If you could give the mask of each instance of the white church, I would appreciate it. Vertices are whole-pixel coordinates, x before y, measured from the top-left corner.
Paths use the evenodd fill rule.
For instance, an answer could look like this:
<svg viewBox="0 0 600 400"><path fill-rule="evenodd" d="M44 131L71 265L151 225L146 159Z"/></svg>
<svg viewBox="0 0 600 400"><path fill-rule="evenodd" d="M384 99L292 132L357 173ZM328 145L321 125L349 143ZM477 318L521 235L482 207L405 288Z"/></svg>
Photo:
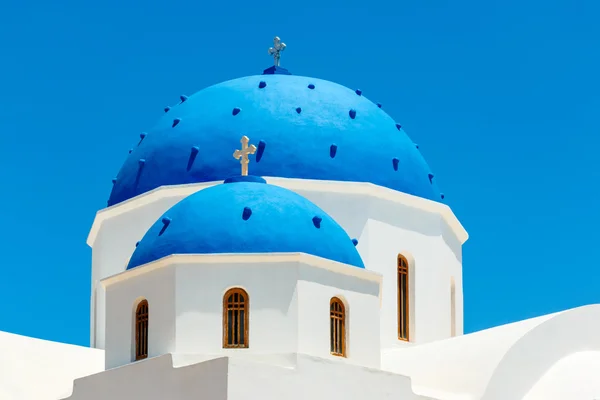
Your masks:
<svg viewBox="0 0 600 400"><path fill-rule="evenodd" d="M193 400L296 400L387 400L600 400L600 305L590 305L463 335L462 246L469 236L448 205L418 147L396 121L359 89L350 89L325 80L295 75L279 64L285 44L276 38L269 52L275 64L260 74L236 79L208 87L165 108L158 122L135 141L114 181L107 207L98 211L86 242L92 250L90 348L86 348L0 332L0 400Z"/></svg>

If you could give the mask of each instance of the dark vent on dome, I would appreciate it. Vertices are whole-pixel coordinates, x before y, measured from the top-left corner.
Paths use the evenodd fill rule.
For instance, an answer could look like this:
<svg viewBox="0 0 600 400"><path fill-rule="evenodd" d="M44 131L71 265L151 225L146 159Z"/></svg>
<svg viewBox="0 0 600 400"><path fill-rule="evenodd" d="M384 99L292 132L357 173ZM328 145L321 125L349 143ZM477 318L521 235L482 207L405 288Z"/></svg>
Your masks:
<svg viewBox="0 0 600 400"><path fill-rule="evenodd" d="M163 226L160 231L159 234L159 236L162 236L165 231L171 222L171 218L168 217L164 217L162 220Z"/></svg>
<svg viewBox="0 0 600 400"><path fill-rule="evenodd" d="M138 162L138 170L135 181L136 187L139 182L139 180L141 177L142 172L144 168L145 163L145 159L139 159Z"/></svg>
<svg viewBox="0 0 600 400"><path fill-rule="evenodd" d="M314 225L316 228L320 228L321 226L322 218L317 216L314 216L312 220Z"/></svg>
<svg viewBox="0 0 600 400"><path fill-rule="evenodd" d="M196 158L198 153L199 153L199 148L198 146L194 146L191 148L191 152L188 161L187 167L187 171L190 171Z"/></svg>
<svg viewBox="0 0 600 400"><path fill-rule="evenodd" d="M265 150L266 144L266 142L262 140L260 140L258 144L255 159L257 163L261 160Z"/></svg>
<svg viewBox="0 0 600 400"><path fill-rule="evenodd" d="M332 144L330 147L330 157L333 158L336 156L337 150L337 146L336 144Z"/></svg>

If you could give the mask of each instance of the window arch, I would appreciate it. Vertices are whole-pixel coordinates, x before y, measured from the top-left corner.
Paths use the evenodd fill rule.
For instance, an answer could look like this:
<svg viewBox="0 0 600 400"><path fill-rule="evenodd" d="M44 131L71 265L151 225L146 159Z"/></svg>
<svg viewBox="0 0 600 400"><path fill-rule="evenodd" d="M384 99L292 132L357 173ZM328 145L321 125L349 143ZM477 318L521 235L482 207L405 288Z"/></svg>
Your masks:
<svg viewBox="0 0 600 400"><path fill-rule="evenodd" d="M144 359L148 357L149 313L148 301L144 299L138 303L135 314L135 359L136 361Z"/></svg>
<svg viewBox="0 0 600 400"><path fill-rule="evenodd" d="M330 351L332 355L344 357L346 356L346 334L345 325L346 315L344 303L338 297L333 297L330 301Z"/></svg>
<svg viewBox="0 0 600 400"><path fill-rule="evenodd" d="M246 291L240 288L233 288L226 292L223 299L223 348L249 348L249 297Z"/></svg>
<svg viewBox="0 0 600 400"><path fill-rule="evenodd" d="M397 287L398 319L398 339L400 340L409 341L409 272L409 264L406 258L399 254L397 257Z"/></svg>

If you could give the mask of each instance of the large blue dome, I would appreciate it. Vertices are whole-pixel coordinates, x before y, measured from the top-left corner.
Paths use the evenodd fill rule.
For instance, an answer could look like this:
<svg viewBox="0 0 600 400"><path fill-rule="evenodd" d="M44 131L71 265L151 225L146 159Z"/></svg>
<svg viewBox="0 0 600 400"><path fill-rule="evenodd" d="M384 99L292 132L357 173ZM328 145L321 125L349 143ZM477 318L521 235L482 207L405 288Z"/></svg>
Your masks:
<svg viewBox="0 0 600 400"><path fill-rule="evenodd" d="M256 253L305 253L363 268L364 264L353 242L340 225L316 205L298 194L283 188L262 183L249 182L254 177L244 177L241 182L227 183L204 189L186 198L171 208L151 227L137 246L127 267L129 269L175 254Z"/></svg>
<svg viewBox="0 0 600 400"><path fill-rule="evenodd" d="M258 149L252 164L252 174L264 176L326 180L368 182L439 202L440 196L428 166L415 145L396 122L377 105L363 96L360 90L354 91L334 83L314 78L286 75L259 75L241 78L214 85L198 92L188 98L184 96L178 105L168 108L156 126L145 134L131 152L116 178L108 204L113 205L161 186L222 180L239 172L239 164L232 159L232 152L240 146L240 137L245 134Z"/></svg>

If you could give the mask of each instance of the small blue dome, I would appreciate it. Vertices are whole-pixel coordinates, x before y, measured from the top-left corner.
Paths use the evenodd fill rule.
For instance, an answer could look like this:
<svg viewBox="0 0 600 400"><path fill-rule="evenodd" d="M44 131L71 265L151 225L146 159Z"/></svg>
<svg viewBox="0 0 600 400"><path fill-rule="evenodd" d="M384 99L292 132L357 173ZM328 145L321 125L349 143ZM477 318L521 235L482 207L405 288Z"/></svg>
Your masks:
<svg viewBox="0 0 600 400"><path fill-rule="evenodd" d="M416 146L395 121L376 104L367 99L360 90L352 90L328 81L306 77L286 75L260 75L235 79L206 88L189 97L181 96L180 104L165 108L166 112L153 129L141 135L139 142L129 155L116 178L108 204L113 205L161 186L213 181L220 181L239 172L239 163L232 158L233 150L239 149L241 136L245 134L258 149L252 161L252 173L263 176L323 180L368 182L425 198L440 201L441 197L429 168Z"/></svg>
<svg viewBox="0 0 600 400"><path fill-rule="evenodd" d="M186 198L171 208L151 227L137 246L127 267L129 269L175 254L256 253L305 253L363 268L364 264L351 239L340 225L316 205L298 194L283 188L258 182L250 177L245 179L233 179L226 183L202 190Z"/></svg>

